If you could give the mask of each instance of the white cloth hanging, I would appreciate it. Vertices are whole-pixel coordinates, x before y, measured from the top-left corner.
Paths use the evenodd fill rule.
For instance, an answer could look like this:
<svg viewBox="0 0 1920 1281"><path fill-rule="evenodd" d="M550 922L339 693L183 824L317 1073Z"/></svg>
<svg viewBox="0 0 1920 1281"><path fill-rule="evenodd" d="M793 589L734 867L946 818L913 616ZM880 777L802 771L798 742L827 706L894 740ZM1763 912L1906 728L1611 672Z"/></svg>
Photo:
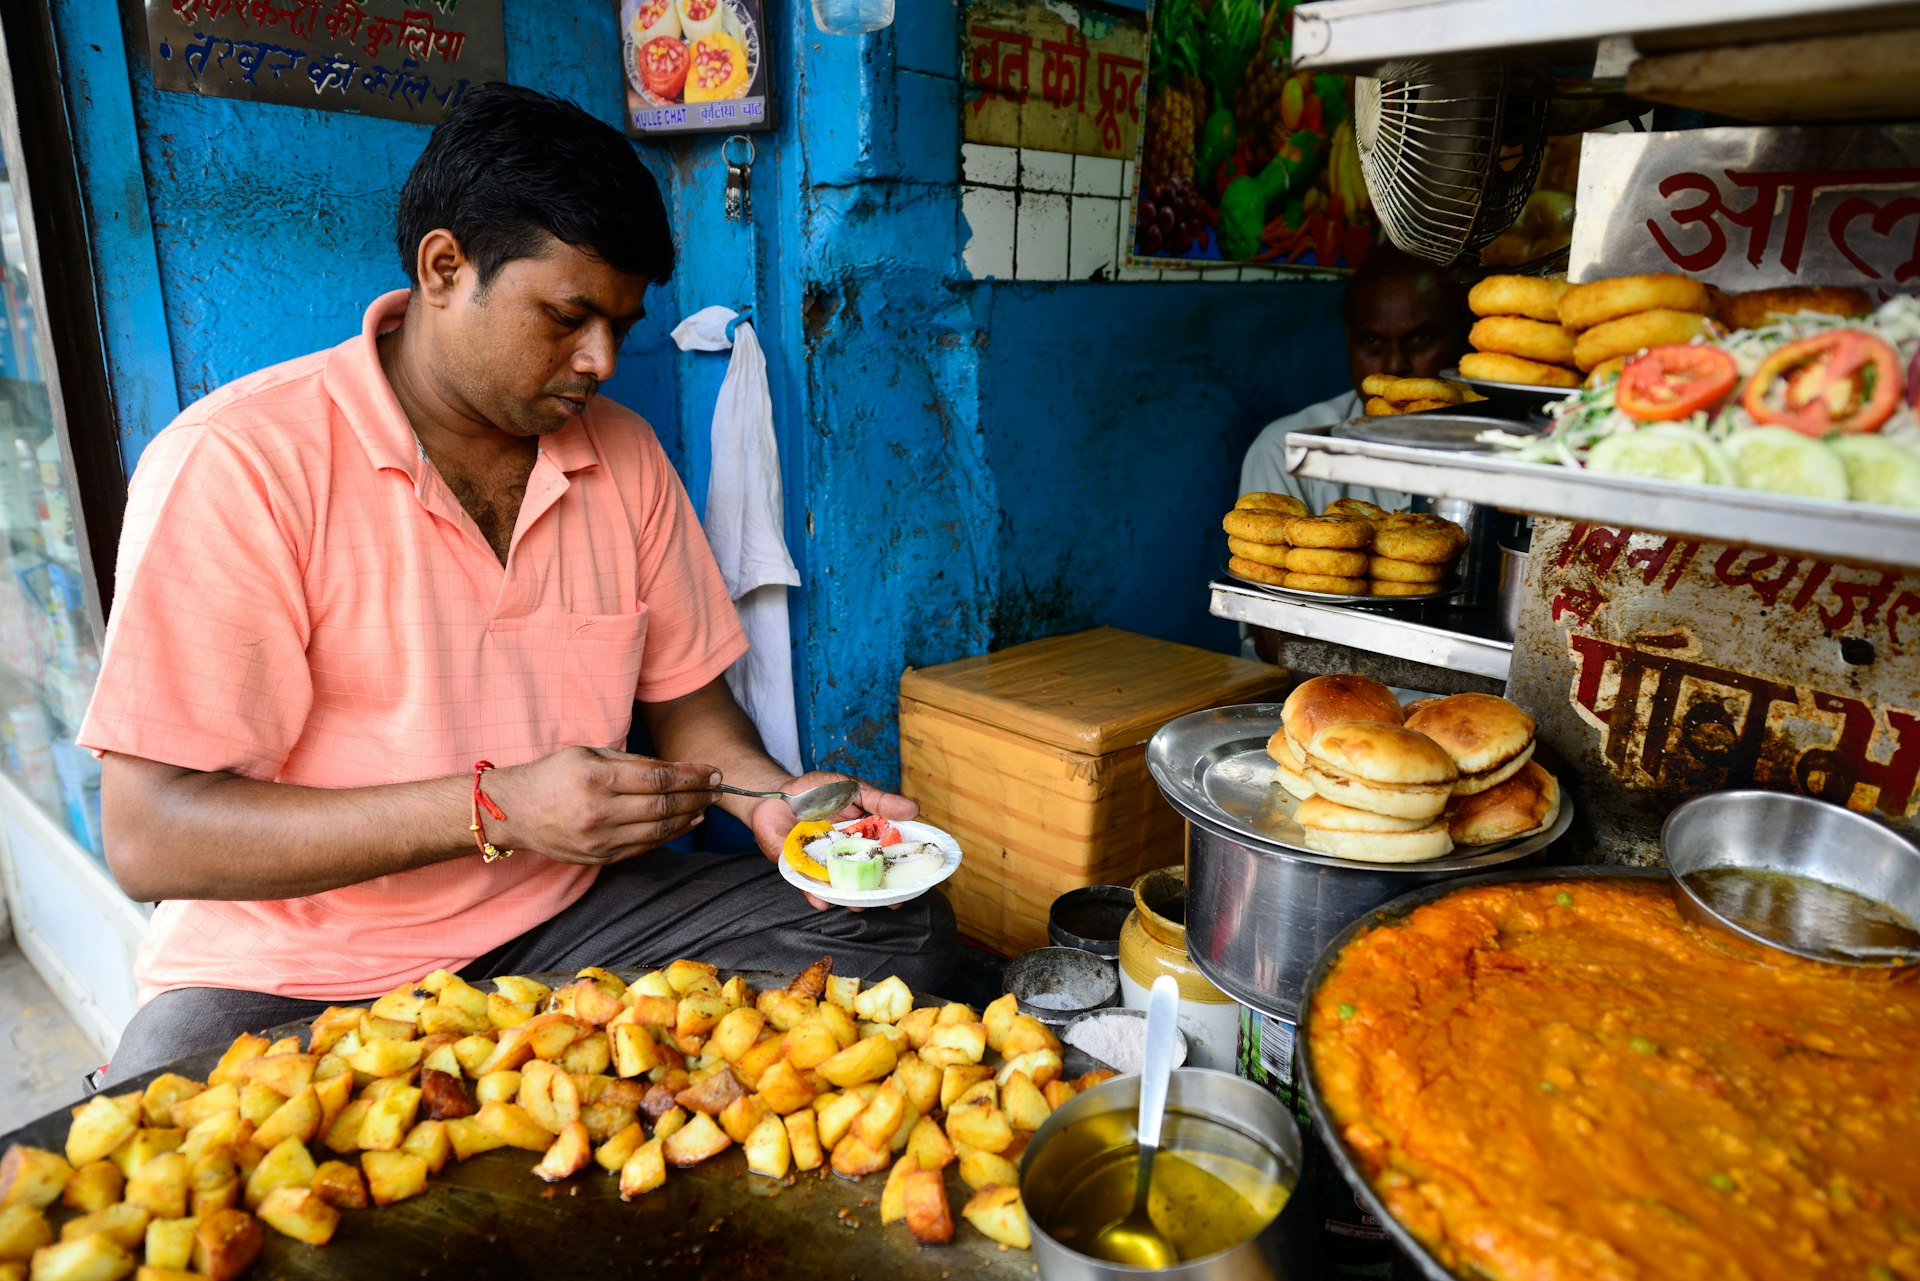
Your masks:
<svg viewBox="0 0 1920 1281"><path fill-rule="evenodd" d="M742 319L729 337L727 328L737 314L722 306L710 306L684 319L671 333L681 351L733 351L713 414L711 434L712 459L704 519L706 535L751 647L725 674L730 689L759 731L769 754L795 775L801 772L786 589L801 581L786 544L781 474L764 356L751 325Z"/></svg>

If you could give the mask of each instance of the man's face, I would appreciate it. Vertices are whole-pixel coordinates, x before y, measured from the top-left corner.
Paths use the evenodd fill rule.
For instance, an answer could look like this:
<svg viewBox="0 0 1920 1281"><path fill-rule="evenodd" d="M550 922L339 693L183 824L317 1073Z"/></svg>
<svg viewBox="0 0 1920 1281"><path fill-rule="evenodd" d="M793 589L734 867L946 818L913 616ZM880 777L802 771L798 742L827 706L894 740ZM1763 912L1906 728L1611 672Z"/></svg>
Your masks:
<svg viewBox="0 0 1920 1281"><path fill-rule="evenodd" d="M1428 276L1388 277L1372 281L1352 301L1352 318L1345 327L1354 388L1368 375L1379 374L1401 377L1435 377L1456 357L1448 312L1436 282Z"/></svg>
<svg viewBox="0 0 1920 1281"><path fill-rule="evenodd" d="M579 415L615 369L616 354L629 329L642 315L647 278L625 274L579 248L549 238L540 256L508 260L482 290L471 262L462 262L449 304L440 315L434 329L434 369L443 391L464 405L474 416L515 437L540 437L558 430Z"/></svg>

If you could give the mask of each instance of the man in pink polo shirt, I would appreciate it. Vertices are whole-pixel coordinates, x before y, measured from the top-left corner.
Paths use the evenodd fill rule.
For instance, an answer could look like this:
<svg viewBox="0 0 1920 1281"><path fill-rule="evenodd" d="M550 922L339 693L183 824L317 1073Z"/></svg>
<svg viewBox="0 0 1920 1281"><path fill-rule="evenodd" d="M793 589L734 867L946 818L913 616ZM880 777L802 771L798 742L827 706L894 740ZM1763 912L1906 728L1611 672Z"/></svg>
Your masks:
<svg viewBox="0 0 1920 1281"><path fill-rule="evenodd" d="M148 446L131 485L102 674L79 740L101 753L104 839L109 866L131 897L158 903L136 966L143 1002L113 1058L115 1080L339 1002L367 999L442 966L472 977L695 957L733 968L795 969L829 952L841 973L900 974L916 987L939 987L955 956L952 911L936 891L893 913L825 910L782 882L773 861L794 818L785 803L719 795L714 783L790 791L837 775L791 776L766 754L721 676L748 646L686 495L646 422L597 395L649 286L669 278L675 255L660 192L625 138L575 107L523 89L492 85L471 93L434 133L399 197L398 246L412 287L375 300L358 337L236 381L190 407ZM749 825L760 850L732 856L668 849L717 804ZM905 819L915 804L862 784L859 809ZM626 753L635 708L657 759Z"/></svg>

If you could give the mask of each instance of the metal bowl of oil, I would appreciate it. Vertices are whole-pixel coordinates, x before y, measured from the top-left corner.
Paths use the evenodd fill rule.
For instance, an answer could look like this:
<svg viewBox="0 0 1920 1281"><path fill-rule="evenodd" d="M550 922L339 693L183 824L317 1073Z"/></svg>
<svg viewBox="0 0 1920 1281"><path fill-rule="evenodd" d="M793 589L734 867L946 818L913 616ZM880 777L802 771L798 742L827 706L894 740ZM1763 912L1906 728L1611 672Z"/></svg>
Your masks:
<svg viewBox="0 0 1920 1281"><path fill-rule="evenodd" d="M1690 918L1794 955L1829 963L1883 967L1920 964L1920 848L1876 820L1824 801L1792 794L1743 789L1698 797L1673 809L1662 827L1663 852L1675 884L1677 905Z"/></svg>
<svg viewBox="0 0 1920 1281"><path fill-rule="evenodd" d="M1112 1262L1091 1254L1102 1227L1125 1214L1132 1205L1138 1150L1136 1135L1140 1076L1124 1075L1084 1091L1053 1112L1028 1144L1020 1163L1020 1186L1032 1229L1032 1248L1041 1281L1117 1281L1149 1275L1181 1281L1308 1281L1311 1223L1307 1196L1295 1195L1302 1165L1301 1140L1296 1120L1269 1091L1228 1073L1184 1067L1171 1073L1161 1146L1153 1166L1148 1212L1180 1260L1168 1269L1146 1269Z"/></svg>

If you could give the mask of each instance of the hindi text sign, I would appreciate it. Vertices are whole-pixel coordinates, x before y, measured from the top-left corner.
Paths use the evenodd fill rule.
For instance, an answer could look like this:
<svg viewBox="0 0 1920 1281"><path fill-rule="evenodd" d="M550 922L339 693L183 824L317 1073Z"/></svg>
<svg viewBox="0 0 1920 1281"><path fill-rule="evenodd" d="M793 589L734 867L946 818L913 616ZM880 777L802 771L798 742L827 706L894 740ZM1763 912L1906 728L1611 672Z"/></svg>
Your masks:
<svg viewBox="0 0 1920 1281"><path fill-rule="evenodd" d="M1143 20L1098 10L1007 0L979 0L962 10L963 137L966 142L1133 160L1141 118L1148 38Z"/></svg>

